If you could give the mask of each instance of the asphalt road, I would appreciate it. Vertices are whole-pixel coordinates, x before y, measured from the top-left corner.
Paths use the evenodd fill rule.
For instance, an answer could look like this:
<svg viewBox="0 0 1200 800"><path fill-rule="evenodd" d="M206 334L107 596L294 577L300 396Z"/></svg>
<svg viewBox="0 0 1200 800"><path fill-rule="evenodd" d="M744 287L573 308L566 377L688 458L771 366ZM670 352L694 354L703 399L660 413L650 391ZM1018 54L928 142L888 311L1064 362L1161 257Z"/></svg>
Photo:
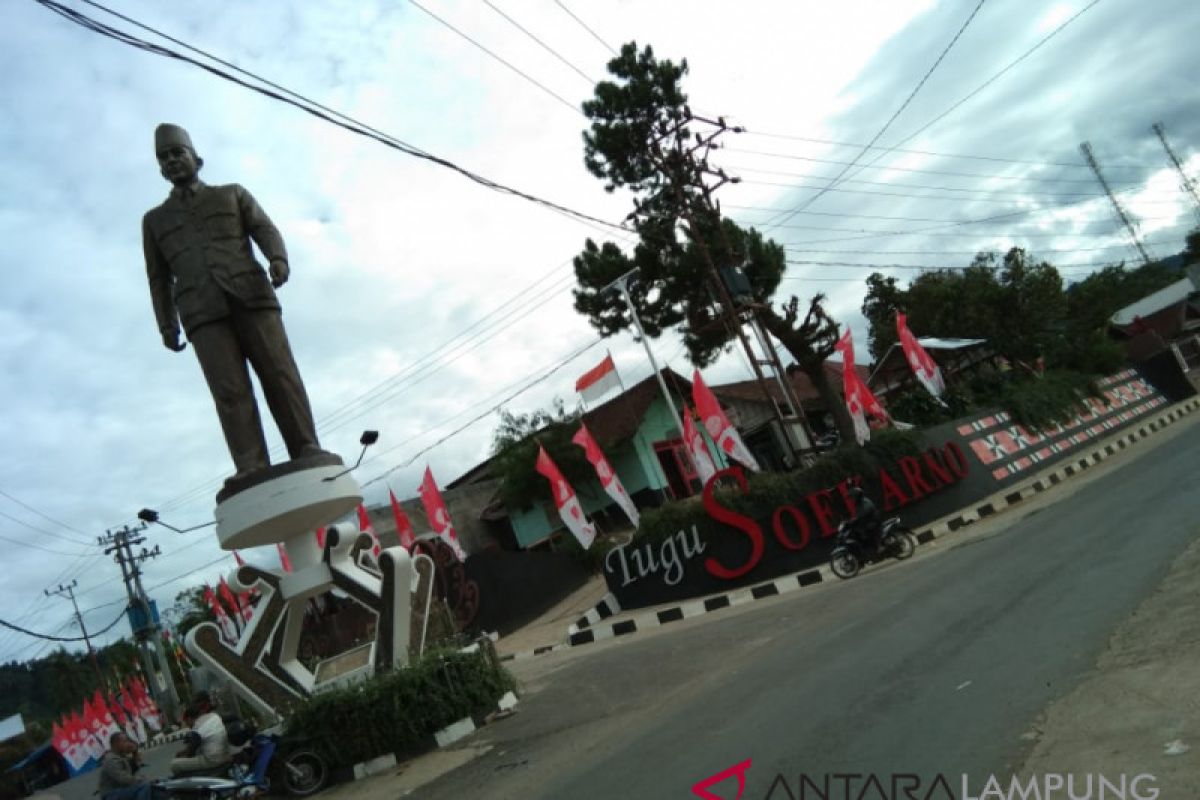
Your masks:
<svg viewBox="0 0 1200 800"><path fill-rule="evenodd" d="M1113 629L1157 586L1174 560L1200 532L1200 492L1195 492L1200 425L1189 425L1144 455L1026 511L1014 510L987 536L966 532L926 556L809 593L803 592L617 641L546 656L529 678L520 713L485 729L467 742L483 754L414 792L423 800L459 798L690 798L692 784L750 758L744 798L798 798L798 776L918 774L927 788L937 775L945 775L958 795L964 772L977 796L987 775L1008 776L1019 767L1031 744L1031 726L1048 703L1068 692L1090 671ZM719 797L735 797L734 779L712 787ZM770 787L782 773L792 793Z"/></svg>

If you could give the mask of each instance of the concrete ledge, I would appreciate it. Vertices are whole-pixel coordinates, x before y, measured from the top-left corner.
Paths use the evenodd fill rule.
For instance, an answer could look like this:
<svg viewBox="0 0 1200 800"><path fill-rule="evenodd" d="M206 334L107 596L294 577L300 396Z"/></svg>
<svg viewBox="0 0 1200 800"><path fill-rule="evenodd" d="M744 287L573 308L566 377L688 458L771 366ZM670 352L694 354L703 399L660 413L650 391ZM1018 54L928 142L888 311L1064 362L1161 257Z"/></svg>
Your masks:
<svg viewBox="0 0 1200 800"><path fill-rule="evenodd" d="M509 691L498 699L495 709L484 714L464 718L437 732L427 740L427 746L423 752L427 752L448 747L464 738L493 720L511 715L519 700L515 692ZM357 781L395 768L401 762L396 753L386 753L368 761L353 765L353 780Z"/></svg>
<svg viewBox="0 0 1200 800"><path fill-rule="evenodd" d="M521 660L611 638L622 637L641 631L765 598L793 592L804 587L828 581L834 577L826 564L731 592L686 600L678 605L648 611L617 622L598 624L621 610L611 593L569 628L566 642L539 647L531 651L502 656L501 661ZM1009 487L977 504L938 520L919 531L914 531L919 546L935 542L956 531L1050 489L1169 426L1200 409L1200 398L1193 398L1174 405L1138 426L1093 444L1092 450L1052 470L1033 475L1018 487Z"/></svg>

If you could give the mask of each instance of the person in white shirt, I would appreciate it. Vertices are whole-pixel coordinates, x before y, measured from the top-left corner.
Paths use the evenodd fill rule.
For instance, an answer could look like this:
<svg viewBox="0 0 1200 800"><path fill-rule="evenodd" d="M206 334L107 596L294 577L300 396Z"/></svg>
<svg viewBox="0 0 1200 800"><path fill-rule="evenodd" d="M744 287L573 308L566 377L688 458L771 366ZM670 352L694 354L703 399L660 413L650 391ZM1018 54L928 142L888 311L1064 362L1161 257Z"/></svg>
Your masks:
<svg viewBox="0 0 1200 800"><path fill-rule="evenodd" d="M191 723L191 731L188 737L188 746L171 761L170 768L173 775L178 775L215 769L229 763L232 757L226 729L220 715L216 713L208 694L202 692L197 695L191 708L185 715L185 719Z"/></svg>

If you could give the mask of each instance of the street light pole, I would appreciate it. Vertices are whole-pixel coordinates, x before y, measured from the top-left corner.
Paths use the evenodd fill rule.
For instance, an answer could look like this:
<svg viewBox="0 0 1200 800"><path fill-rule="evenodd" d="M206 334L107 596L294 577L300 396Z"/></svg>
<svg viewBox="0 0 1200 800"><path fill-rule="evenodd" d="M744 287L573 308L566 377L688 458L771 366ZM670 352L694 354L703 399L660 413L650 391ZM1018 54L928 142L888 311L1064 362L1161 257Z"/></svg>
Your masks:
<svg viewBox="0 0 1200 800"><path fill-rule="evenodd" d="M679 432L681 440L685 439L684 428L681 417L673 402L664 378L652 351L628 289L628 283L631 277L639 270L635 267L622 275L599 291L601 295L615 288L620 291L628 307L634 324L656 376L660 388L665 401Z"/></svg>

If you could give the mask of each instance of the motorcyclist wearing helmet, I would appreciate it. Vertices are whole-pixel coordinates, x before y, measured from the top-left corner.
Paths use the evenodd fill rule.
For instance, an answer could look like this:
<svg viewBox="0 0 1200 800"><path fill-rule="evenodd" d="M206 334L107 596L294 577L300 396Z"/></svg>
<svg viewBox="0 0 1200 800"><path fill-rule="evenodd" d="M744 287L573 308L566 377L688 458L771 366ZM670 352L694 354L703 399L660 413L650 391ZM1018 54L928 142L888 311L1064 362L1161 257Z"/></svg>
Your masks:
<svg viewBox="0 0 1200 800"><path fill-rule="evenodd" d="M862 488L860 480L852 483L848 491L848 495L853 505L853 515L848 524L851 534L871 552L878 552L881 529L881 515L876 505L871 501Z"/></svg>

